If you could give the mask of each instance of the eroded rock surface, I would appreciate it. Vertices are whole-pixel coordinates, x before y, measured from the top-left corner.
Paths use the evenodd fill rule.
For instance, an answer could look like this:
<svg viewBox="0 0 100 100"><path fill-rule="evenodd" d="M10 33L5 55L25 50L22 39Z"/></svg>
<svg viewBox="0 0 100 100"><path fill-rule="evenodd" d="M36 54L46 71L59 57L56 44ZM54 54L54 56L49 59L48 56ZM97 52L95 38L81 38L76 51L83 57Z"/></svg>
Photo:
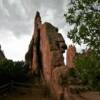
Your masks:
<svg viewBox="0 0 100 100"><path fill-rule="evenodd" d="M34 33L31 41L29 47L29 49L25 57L26 59L26 64L28 65L31 72L32 73L40 77L40 80L44 81L45 85L49 88L52 94L57 98L59 98L58 100L60 100L60 98L61 97L62 97L66 100L68 100L64 97L69 94L68 93L67 89L68 87L69 86L60 84L58 80L62 80L63 82L63 78L67 81L67 68L64 63L63 53L66 51L64 50L68 48L67 47L63 38L61 34L59 32L58 34L58 29L51 24L47 22L46 22L42 24L41 22L41 18L39 12L36 13L36 14L34 26ZM59 90L62 93L58 93ZM65 77L62 77L63 76Z"/></svg>

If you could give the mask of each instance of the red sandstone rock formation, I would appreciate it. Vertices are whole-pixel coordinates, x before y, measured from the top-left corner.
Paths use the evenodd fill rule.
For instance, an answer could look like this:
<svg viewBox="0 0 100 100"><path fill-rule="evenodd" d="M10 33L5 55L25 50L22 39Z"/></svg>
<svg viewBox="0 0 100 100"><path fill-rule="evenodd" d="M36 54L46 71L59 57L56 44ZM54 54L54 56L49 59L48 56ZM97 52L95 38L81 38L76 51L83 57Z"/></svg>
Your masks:
<svg viewBox="0 0 100 100"><path fill-rule="evenodd" d="M75 66L74 62L76 53L76 49L75 46L69 45L68 49L67 50L67 56L66 54L67 58L67 64L68 68L74 68Z"/></svg>
<svg viewBox="0 0 100 100"><path fill-rule="evenodd" d="M6 58L2 50L1 49L1 44L0 46L0 60L2 60L6 59Z"/></svg>
<svg viewBox="0 0 100 100"><path fill-rule="evenodd" d="M42 77L45 82L46 86L50 89L51 93L57 98L59 98L63 97L65 99L63 100L67 100L66 98L68 94L67 87L68 89L68 85L63 85L66 84L67 84L67 71L68 71L66 65L65 67L64 61L63 54L65 50L67 47L63 38L61 34L59 32L58 34L58 29L52 25L50 23L46 22L43 24L41 24L41 18L39 12L36 13L36 14L34 26L34 33L31 41L29 47L29 49L25 57L26 61L26 63L29 67L30 68L32 73L37 75L41 78ZM61 85L59 80L60 80L65 84ZM59 99L57 100L61 100L63 99ZM65 79L66 81L64 81Z"/></svg>
<svg viewBox="0 0 100 100"><path fill-rule="evenodd" d="M40 39L39 41L40 35L39 37L40 33L39 31L40 31L41 22L41 18L39 12L37 12L35 17L34 24L34 32L30 43L29 46L28 52L26 53L25 58L26 63L29 67L29 68L32 72L30 73L33 73L38 70L37 67L39 66L38 63L39 65L38 60L40 59L38 55L40 54L38 54L39 50L38 52L39 48L40 43L39 45L40 41L39 43Z"/></svg>

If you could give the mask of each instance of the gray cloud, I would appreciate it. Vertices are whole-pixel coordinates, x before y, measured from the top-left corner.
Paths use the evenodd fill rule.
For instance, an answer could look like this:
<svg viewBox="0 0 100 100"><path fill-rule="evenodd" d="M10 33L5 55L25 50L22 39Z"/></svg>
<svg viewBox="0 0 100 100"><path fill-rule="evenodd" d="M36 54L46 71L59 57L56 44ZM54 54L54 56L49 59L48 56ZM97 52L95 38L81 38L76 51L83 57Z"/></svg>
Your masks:
<svg viewBox="0 0 100 100"><path fill-rule="evenodd" d="M43 21L49 21L53 24L59 27L59 28L63 28L65 26L65 22L63 14L64 14L64 5L66 0L0 0L0 29L11 30L14 34L16 36L26 34L31 34L33 25L34 16L37 10L39 10L42 16Z"/></svg>
<svg viewBox="0 0 100 100"><path fill-rule="evenodd" d="M66 24L64 16L64 11L65 11L67 7L66 6L68 2L68 0L0 0L0 43L4 49L5 53L6 54L8 58L10 58L14 60L19 60L24 59L24 56L28 48L29 42L30 41L33 29L34 21L34 17L37 10L40 11L42 19L43 22L47 21L59 28L61 33L63 33L63 35L68 45L73 42L71 41L67 38L66 34L70 27Z"/></svg>

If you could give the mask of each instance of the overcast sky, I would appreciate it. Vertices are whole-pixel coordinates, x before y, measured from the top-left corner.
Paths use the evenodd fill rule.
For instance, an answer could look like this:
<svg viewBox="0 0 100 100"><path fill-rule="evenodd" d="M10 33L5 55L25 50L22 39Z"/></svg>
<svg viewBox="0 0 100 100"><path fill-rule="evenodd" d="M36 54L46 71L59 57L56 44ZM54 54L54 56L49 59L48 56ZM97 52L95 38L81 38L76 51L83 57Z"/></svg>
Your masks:
<svg viewBox="0 0 100 100"><path fill-rule="evenodd" d="M8 59L12 59L16 61L17 60L24 60L25 53L27 52L28 46L32 36L34 21L35 14L37 10L40 12L42 20L42 22L49 22L55 26L59 28L59 32L61 32L64 37L65 40L67 44L71 44L71 42L67 37L67 33L69 29L69 26L66 24L64 16L65 11L67 7L68 0L0 0L0 43L5 54L5 55ZM80 49L79 45L78 47L77 45L78 50Z"/></svg>

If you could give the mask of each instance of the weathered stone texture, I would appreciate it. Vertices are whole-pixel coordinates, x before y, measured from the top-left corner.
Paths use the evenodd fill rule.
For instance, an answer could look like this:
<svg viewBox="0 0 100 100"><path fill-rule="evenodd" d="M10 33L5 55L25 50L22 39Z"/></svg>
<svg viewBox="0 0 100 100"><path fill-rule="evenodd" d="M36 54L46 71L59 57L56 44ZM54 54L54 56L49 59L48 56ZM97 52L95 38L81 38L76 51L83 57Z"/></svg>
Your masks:
<svg viewBox="0 0 100 100"><path fill-rule="evenodd" d="M37 13L35 19L34 35L33 36L30 44L29 49L26 55L26 64L27 62L30 67L33 73L40 75L45 81L46 86L50 89L51 93L57 98L59 98L61 94L64 98L66 93L65 91L68 86L66 84L66 86L59 84L59 81L57 80L61 79L63 80L61 76L66 76L66 77L63 78L67 81L67 67L65 67L63 55L64 52L67 47L63 38L61 34L59 32L58 34L58 29L52 25L50 23L46 22L43 24L41 24L41 18L38 12ZM62 93L57 93L60 91ZM68 99L63 99L66 100Z"/></svg>
<svg viewBox="0 0 100 100"><path fill-rule="evenodd" d="M57 98L57 100L69 100L70 93L68 85L68 69L64 66L61 66L57 67L53 70L52 75L52 89Z"/></svg>

